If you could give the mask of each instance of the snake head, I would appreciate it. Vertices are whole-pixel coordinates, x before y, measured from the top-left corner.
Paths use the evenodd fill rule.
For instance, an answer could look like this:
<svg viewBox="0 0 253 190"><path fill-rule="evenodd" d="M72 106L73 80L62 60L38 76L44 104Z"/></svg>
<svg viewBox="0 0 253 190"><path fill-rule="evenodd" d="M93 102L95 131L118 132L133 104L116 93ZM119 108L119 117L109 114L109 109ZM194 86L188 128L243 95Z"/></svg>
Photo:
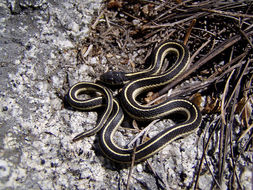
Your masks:
<svg viewBox="0 0 253 190"><path fill-rule="evenodd" d="M116 86L123 85L125 81L125 76L124 72L110 71L108 72L107 72L103 74L100 76L100 80L106 84Z"/></svg>

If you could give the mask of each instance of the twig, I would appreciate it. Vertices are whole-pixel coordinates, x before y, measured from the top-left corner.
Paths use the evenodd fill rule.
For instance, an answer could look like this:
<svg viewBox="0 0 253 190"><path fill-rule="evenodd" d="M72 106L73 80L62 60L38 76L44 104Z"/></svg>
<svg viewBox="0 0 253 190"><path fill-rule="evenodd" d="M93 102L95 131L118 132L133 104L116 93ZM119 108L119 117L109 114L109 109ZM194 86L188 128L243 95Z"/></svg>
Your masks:
<svg viewBox="0 0 253 190"><path fill-rule="evenodd" d="M164 184L166 186L167 183L165 182L164 181L157 173L153 167L152 166L152 165L148 159L147 161L148 165L151 170L155 176L156 176L158 180Z"/></svg>
<svg viewBox="0 0 253 190"><path fill-rule="evenodd" d="M220 68L219 67L219 71L217 71L210 76L209 78L213 78L217 76L220 72L220 71L223 72L219 78L218 80L228 73L229 72L235 68L241 64L241 62L245 57L248 53L248 51L245 51L245 52L233 59L229 62ZM229 69L231 70L227 71L229 70L225 70L236 62L238 61L240 62Z"/></svg>
<svg viewBox="0 0 253 190"><path fill-rule="evenodd" d="M179 4L178 4L166 11L162 14L160 14L156 19L155 17L154 21L157 21L164 16L167 15L173 10L187 3L192 1L193 0L188 0L183 2Z"/></svg>
<svg viewBox="0 0 253 190"><path fill-rule="evenodd" d="M244 70L243 70L241 75L233 89L234 89L232 92L232 93L229 99L226 104L226 108L230 103L232 98L233 98L233 94L234 95L236 90L239 86L243 76L244 76L246 72L250 62L252 61L248 60L244 68Z"/></svg>
<svg viewBox="0 0 253 190"><path fill-rule="evenodd" d="M231 110L229 114L230 115L230 119L226 130L225 137L224 155L228 155L227 154L228 144L230 144L230 149L231 153L230 156L232 160L232 165L235 165L235 160L233 152L233 147L232 132L232 128L234 121L234 115L236 107L236 106L238 103L237 101L240 90L240 86L239 88L236 88L236 91L234 95L232 95L233 97L232 105L230 110ZM233 178L235 174L237 176L236 170L232 175ZM225 163L225 156L223 158L223 163ZM224 170L225 164L223 164L223 166L222 170ZM240 83L240 79L239 78L238 83ZM228 106L231 103L227 103ZM240 185L239 179L238 182ZM242 75L243 77L243 72ZM237 178L238 180L238 177Z"/></svg>
<svg viewBox="0 0 253 190"><path fill-rule="evenodd" d="M234 176L235 176L239 184L240 189L243 189L238 176L236 171L237 163L240 157L245 150L248 144L248 142L249 144L252 138L253 134L252 132L252 134L249 138L247 142L245 144L241 149L241 150L238 155L237 158L238 159L233 160L233 183L234 185ZM231 146L231 152L233 159L234 157L233 148ZM231 136L232 138L232 135Z"/></svg>
<svg viewBox="0 0 253 190"><path fill-rule="evenodd" d="M239 13L235 13L223 11L211 9L207 9L203 8L200 10L205 11L218 14L221 15L225 15L237 17L242 17L253 18L253 15L243 14Z"/></svg>
<svg viewBox="0 0 253 190"><path fill-rule="evenodd" d="M219 151L218 166L218 181L220 186L222 186L222 180L223 172L222 168L224 163L223 162L223 156L224 158L223 152L223 148L224 140L223 142L225 130L225 127L223 121L221 124L220 134L219 143Z"/></svg>
<svg viewBox="0 0 253 190"><path fill-rule="evenodd" d="M222 122L225 126L226 125L225 112L225 108L224 110L225 104L225 98L228 92L228 91L230 80L235 70L233 70L229 76L226 82L224 90L222 99L221 104L221 114Z"/></svg>
<svg viewBox="0 0 253 190"><path fill-rule="evenodd" d="M228 126L227 127L225 135L225 139L224 150L223 147L223 136L224 128L226 124L226 122L224 123L223 121L222 125L220 137L220 145L219 168L219 180L221 184L221 179L223 175L224 168L226 155L227 155L227 151L228 137L229 132L228 130L229 126ZM244 75L248 67L250 61L248 60L235 86L224 108L224 111L231 103L232 98L237 99L237 98L239 91L238 91L242 78ZM231 121L232 121L234 117L232 116L235 109L235 102L232 107L231 115L230 120ZM228 78L225 89L227 88L229 84L230 79L234 71L234 69ZM234 122L230 122L230 124L228 125L232 125L233 123ZM225 98L225 90L224 91L224 100ZM224 105L223 102L222 104ZM231 142L232 144L232 141Z"/></svg>
<svg viewBox="0 0 253 190"><path fill-rule="evenodd" d="M245 23L245 18L243 18L240 23L239 26L241 30L243 23ZM252 7L252 3L253 4L251 1L250 5L249 5L247 10L246 12L247 14Z"/></svg>
<svg viewBox="0 0 253 190"><path fill-rule="evenodd" d="M196 181L194 186L194 190L198 189L198 185L201 169L202 171L202 166L204 159L204 158L206 155L207 150L211 141L212 136L213 136L216 129L218 128L220 119L218 117L218 122L217 123L216 122L217 120L213 120L211 124L210 122L210 124L206 129L207 132L212 125L216 123L215 129L214 128L209 136L206 144L205 145L203 141L203 153L201 158L200 161L197 174ZM219 186L218 182L217 185ZM203 139L205 138L204 136Z"/></svg>
<svg viewBox="0 0 253 190"><path fill-rule="evenodd" d="M221 188L221 187L219 183L215 177L215 175L213 171L211 170L210 165L207 160L206 154L204 157L205 161L205 162L210 173L212 177L215 182L215 183L219 188L220 190Z"/></svg>
<svg viewBox="0 0 253 190"><path fill-rule="evenodd" d="M245 38L248 42L250 45L252 49L253 47L252 41L248 38L248 37L243 30L240 29L240 31Z"/></svg>
<svg viewBox="0 0 253 190"><path fill-rule="evenodd" d="M130 143L126 146L129 147L134 143L147 131L158 121L160 121L158 119L153 121L149 124L149 125L139 132L138 135L136 135L134 139L132 141L128 142Z"/></svg>
<svg viewBox="0 0 253 190"><path fill-rule="evenodd" d="M172 27L176 25L183 24L181 23L186 23L186 22L197 18L203 15L203 13L198 13L194 15L178 21L172 23L168 23L157 25L159 24L153 25L146 25L142 26L142 30L151 29L153 29L165 27Z"/></svg>
<svg viewBox="0 0 253 190"><path fill-rule="evenodd" d="M104 14L106 22L108 28L111 28L111 25L107 15L105 14Z"/></svg>
<svg viewBox="0 0 253 190"><path fill-rule="evenodd" d="M200 48L198 48L196 52L193 52L195 53L191 56L190 63L192 63L194 59L204 47L206 47L211 41L211 39L208 39L207 41L200 46Z"/></svg>
<svg viewBox="0 0 253 190"><path fill-rule="evenodd" d="M128 176L126 190L129 190L131 177L132 174L135 161L135 156L136 148L136 144L133 149L132 158L131 167L130 167Z"/></svg>
<svg viewBox="0 0 253 190"><path fill-rule="evenodd" d="M103 9L99 15L97 17L94 23L92 24L91 28L94 30L99 22L99 21L105 12L105 9ZM103 8L104 8L104 7L103 6ZM102 9L102 8L101 7L101 9Z"/></svg>
<svg viewBox="0 0 253 190"><path fill-rule="evenodd" d="M93 44L90 44L88 48L84 54L82 56L83 59L88 56L93 47Z"/></svg>
<svg viewBox="0 0 253 190"><path fill-rule="evenodd" d="M143 21L143 20L139 18L132 15L132 14L125 12L127 11L122 11L122 13L123 13L131 18L136 20Z"/></svg>
<svg viewBox="0 0 253 190"><path fill-rule="evenodd" d="M232 131L231 125L232 126L233 126L234 120L234 115L236 107L236 106L238 103L237 101L240 89L241 88L238 88L235 95L234 95L232 108L230 114L231 112L230 117L230 121L229 132L227 129L227 136L229 135L230 139L229 137L230 143L230 147L232 163L232 167L234 166L235 168L235 161L233 149ZM240 189L242 189L241 186L242 187L240 183L240 181L237 174L236 170L235 169L232 174L231 174L233 178L233 185L234 183L234 176L236 176L237 181L240 187ZM225 144L225 145L225 151L228 151L226 150L227 144ZM226 142L228 143L228 139Z"/></svg>
<svg viewBox="0 0 253 190"><path fill-rule="evenodd" d="M188 29L184 39L184 45L186 45L189 39L192 29L196 22L196 19L193 19Z"/></svg>
<svg viewBox="0 0 253 190"><path fill-rule="evenodd" d="M242 148L238 155L237 160L236 158L235 164L233 168L233 174L234 172L237 179L238 183L239 181L239 177L236 172L236 168L238 161L242 154L246 149L248 145L251 141L253 137L253 133L252 133L248 140ZM243 189L241 183L239 183L239 185L240 189Z"/></svg>

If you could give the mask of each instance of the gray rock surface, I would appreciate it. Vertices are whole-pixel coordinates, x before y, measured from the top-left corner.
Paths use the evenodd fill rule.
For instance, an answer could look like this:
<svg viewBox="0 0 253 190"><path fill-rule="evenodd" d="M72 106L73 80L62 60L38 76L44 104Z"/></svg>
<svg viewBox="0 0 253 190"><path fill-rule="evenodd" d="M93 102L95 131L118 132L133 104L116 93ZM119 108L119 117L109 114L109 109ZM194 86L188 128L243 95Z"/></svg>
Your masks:
<svg viewBox="0 0 253 190"><path fill-rule="evenodd" d="M122 167L113 163L100 154L95 135L71 144L72 137L83 131L83 127L93 127L96 122L96 114L69 110L64 108L61 97L67 92L70 85L82 80L93 81L100 75L103 68L96 57L92 58L88 64L81 64L76 60L78 44L88 35L89 26L94 12L100 8L100 1L92 0L85 1L79 0L52 1L48 0L9 0L0 2L0 101L0 189L117 189L125 189L128 175L129 167ZM158 154L149 159L157 174L165 183L158 182L146 164L139 164L134 168L130 189L158 189L159 183L163 188L176 189L190 187L198 160L202 154L198 134L193 134L183 139L173 142ZM200 186L204 189L211 188L212 176L206 175L200 179ZM160 121L160 127L167 124Z"/></svg>
<svg viewBox="0 0 253 190"><path fill-rule="evenodd" d="M66 79L68 69L76 70L76 53L75 48L80 41L87 35L88 27L94 12L100 5L100 1L34 1L13 1L0 1L0 65L1 80L0 87L1 108L0 149L0 189L76 189L85 189L94 187L98 189L103 186L103 171L96 161L92 166L87 161L86 155L90 160L98 159L91 150L94 137L86 142L71 144L71 137L82 129L83 113L70 114L69 110L63 109L62 101L57 95ZM76 75L81 75L77 71Z"/></svg>

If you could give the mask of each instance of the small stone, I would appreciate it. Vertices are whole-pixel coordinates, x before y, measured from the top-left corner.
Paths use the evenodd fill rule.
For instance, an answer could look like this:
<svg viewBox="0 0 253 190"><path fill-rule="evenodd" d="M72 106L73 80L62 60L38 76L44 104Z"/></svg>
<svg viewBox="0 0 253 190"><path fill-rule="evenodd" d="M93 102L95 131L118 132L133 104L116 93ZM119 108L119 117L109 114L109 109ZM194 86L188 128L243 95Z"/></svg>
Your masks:
<svg viewBox="0 0 253 190"><path fill-rule="evenodd" d="M44 165L45 164L45 160L43 159L41 159L41 165Z"/></svg>
<svg viewBox="0 0 253 190"><path fill-rule="evenodd" d="M6 106L4 106L2 110L4 111L8 111L8 107Z"/></svg>
<svg viewBox="0 0 253 190"><path fill-rule="evenodd" d="M136 169L139 173L143 172L143 166L140 164L139 163L136 167Z"/></svg>
<svg viewBox="0 0 253 190"><path fill-rule="evenodd" d="M131 21L133 22L133 25L138 26L140 23L140 21L135 19L136 20Z"/></svg>

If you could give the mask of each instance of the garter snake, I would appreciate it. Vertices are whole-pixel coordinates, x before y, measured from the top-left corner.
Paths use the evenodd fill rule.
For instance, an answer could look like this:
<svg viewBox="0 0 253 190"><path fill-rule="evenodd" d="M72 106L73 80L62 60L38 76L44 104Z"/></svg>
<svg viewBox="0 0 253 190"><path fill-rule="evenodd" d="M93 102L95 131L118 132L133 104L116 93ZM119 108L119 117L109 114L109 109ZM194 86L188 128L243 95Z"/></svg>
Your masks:
<svg viewBox="0 0 253 190"><path fill-rule="evenodd" d="M178 42L171 41L167 41L155 48L152 54L152 64L147 70L134 73L110 72L106 73L100 77L105 83L109 82L114 85L124 85L119 97L120 97L120 104L128 115L137 120L143 121L147 121L171 115L179 114L179 117L183 115L184 121L162 131L152 138L136 147L135 158L135 162L138 162L148 158L163 148L167 144L173 140L192 132L200 126L202 118L199 109L192 103L188 100L182 98L170 99L156 105L147 106L142 104L137 101L137 97L144 92L151 91L161 87L169 83L180 75L189 65L190 54L186 46ZM84 102L78 98L78 94L86 91L87 90L94 91L98 90L102 95L102 97L97 97L93 100L89 99L88 102L92 108L95 108L105 106L105 110L102 119L100 119L96 127L90 131L82 133L75 137L74 140L93 134L99 131L99 142L102 152L109 158L117 162L126 163L131 163L133 149L127 149L117 146L113 139L114 134L124 117L123 112L118 102L112 96L111 92L105 87L98 84L86 82L76 83L69 91L67 98L69 104L78 109L88 110ZM174 53L176 56L176 62L163 73L161 73L162 64L169 53Z"/></svg>

